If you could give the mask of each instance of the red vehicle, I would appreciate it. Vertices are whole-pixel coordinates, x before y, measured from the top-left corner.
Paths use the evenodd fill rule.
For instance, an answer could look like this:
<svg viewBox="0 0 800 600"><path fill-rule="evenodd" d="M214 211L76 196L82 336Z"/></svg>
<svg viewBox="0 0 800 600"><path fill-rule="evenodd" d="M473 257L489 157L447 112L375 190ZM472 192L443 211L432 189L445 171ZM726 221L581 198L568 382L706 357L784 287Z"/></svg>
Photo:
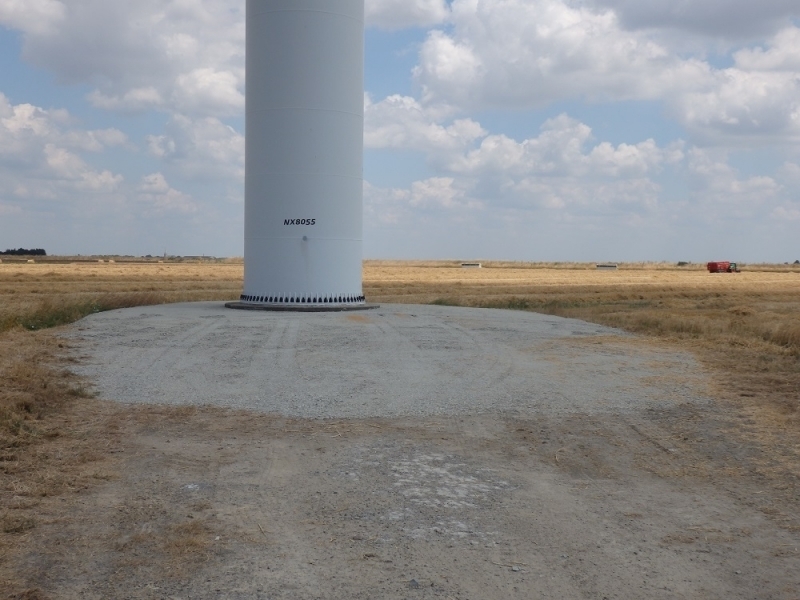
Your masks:
<svg viewBox="0 0 800 600"><path fill-rule="evenodd" d="M740 272L740 271L736 263L733 263L725 261L719 261L717 262L711 262L707 263L707 268L710 273L736 273Z"/></svg>

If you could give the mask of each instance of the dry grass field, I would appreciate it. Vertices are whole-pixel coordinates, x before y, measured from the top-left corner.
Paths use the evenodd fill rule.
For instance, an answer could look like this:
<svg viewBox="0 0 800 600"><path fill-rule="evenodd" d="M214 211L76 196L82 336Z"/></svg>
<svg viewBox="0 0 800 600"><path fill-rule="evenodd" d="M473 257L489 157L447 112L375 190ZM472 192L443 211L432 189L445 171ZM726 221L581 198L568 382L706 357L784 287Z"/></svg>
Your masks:
<svg viewBox="0 0 800 600"><path fill-rule="evenodd" d="M41 329L71 322L93 312L140 305L203 300L229 300L240 295L243 272L241 261L232 262L102 263L93 262L57 263L11 263L7 261L0 264L0 332L16 327L32 330Z"/></svg>

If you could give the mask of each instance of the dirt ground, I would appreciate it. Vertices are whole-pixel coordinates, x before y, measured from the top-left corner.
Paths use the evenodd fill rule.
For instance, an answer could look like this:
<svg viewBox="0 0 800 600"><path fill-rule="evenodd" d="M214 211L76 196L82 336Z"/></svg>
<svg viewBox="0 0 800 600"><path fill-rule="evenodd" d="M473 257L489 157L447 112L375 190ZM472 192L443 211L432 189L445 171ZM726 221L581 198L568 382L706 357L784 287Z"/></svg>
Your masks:
<svg viewBox="0 0 800 600"><path fill-rule="evenodd" d="M17 598L147 599L232 598L437 598L462 600L492 598L800 598L800 516L797 512L797 474L778 469L768 475L759 467L764 447L746 438L749 416L728 401L618 417L575 415L528 420L489 417L380 421L301 421L219 409L132 407L87 399L71 417L82 436L104 440L103 453L87 460L86 468L99 482L41 502L39 525L17 539L22 546L11 566Z"/></svg>

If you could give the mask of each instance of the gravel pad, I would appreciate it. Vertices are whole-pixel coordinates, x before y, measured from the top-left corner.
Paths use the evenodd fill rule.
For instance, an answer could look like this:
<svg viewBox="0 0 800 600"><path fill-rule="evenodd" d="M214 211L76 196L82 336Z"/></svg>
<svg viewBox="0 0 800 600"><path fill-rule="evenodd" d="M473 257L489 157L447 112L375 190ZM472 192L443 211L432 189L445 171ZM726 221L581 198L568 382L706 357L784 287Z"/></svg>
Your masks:
<svg viewBox="0 0 800 600"><path fill-rule="evenodd" d="M620 412L703 400L703 374L692 357L613 329L575 320L517 311L410 305L386 305L364 314L308 314L251 312L226 309L222 303L209 302L132 308L93 315L79 322L72 332L84 355L76 371L91 378L102 398L123 402L180 405L214 405L308 418L352 418L503 413L515 416L542 414Z"/></svg>

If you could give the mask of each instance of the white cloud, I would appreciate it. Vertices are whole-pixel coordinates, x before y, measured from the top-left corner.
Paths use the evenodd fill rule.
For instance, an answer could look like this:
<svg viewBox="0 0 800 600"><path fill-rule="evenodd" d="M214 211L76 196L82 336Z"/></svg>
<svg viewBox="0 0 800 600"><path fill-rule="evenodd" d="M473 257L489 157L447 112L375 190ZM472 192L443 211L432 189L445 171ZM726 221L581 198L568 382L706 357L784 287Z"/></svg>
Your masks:
<svg viewBox="0 0 800 600"><path fill-rule="evenodd" d="M60 81L68 83L86 83L95 86L88 99L99 108L126 111L157 109L168 111L179 110L197 116L211 115L218 116L240 114L243 106L244 72L244 3L233 0L146 0L118 3L105 0L71 0L66 7L57 2L38 0L30 8L21 9L22 3L3 0L0 4L0 22L23 32L23 55L27 60L56 74ZM39 18L51 23L57 18L57 26L39 26Z"/></svg>
<svg viewBox="0 0 800 600"><path fill-rule="evenodd" d="M365 180L363 189L364 203L364 216L366 221L371 224L395 226L401 224L409 215L408 205L409 191L401 189L381 188L373 185Z"/></svg>
<svg viewBox="0 0 800 600"><path fill-rule="evenodd" d="M453 177L435 177L424 180L412 182L409 205L414 208L442 208L450 210L454 209L481 208L483 203L468 198L465 192Z"/></svg>
<svg viewBox="0 0 800 600"><path fill-rule="evenodd" d="M641 177L658 170L663 163L680 161L683 155L678 147L661 150L652 139L636 144L621 144L614 146L607 142L599 143L587 151L586 147L592 138L591 128L584 124L563 114L544 123L539 136L518 142L504 135L491 135L484 138L478 148L467 153L450 164L454 172L469 174L492 172L513 175L528 175L584 177Z"/></svg>
<svg viewBox="0 0 800 600"><path fill-rule="evenodd" d="M51 34L54 29L65 17L66 9L63 3L57 0L1 0L0 5L0 24L16 29L27 31L38 34Z"/></svg>
<svg viewBox="0 0 800 600"><path fill-rule="evenodd" d="M449 12L447 0L367 0L365 8L367 24L385 29L398 29L410 27L427 27L441 23L447 19Z"/></svg>
<svg viewBox="0 0 800 600"><path fill-rule="evenodd" d="M218 119L209 117L194 120L182 115L175 114L167 125L165 134L148 136L147 141L150 154L177 168L185 177L208 178L220 177L241 181L244 176L244 136Z"/></svg>
<svg viewBox="0 0 800 600"><path fill-rule="evenodd" d="M240 114L244 109L245 100L244 95L240 89L241 81L235 74L229 71L217 71L211 68L197 68L188 73L179 75L176 80L173 106L182 112L189 113L203 113L209 111L218 116Z"/></svg>
<svg viewBox="0 0 800 600"><path fill-rule="evenodd" d="M782 222L789 221L800 221L800 203L794 203L796 204L782 205L777 207L772 211L770 215L772 218Z"/></svg>
<svg viewBox="0 0 800 600"><path fill-rule="evenodd" d="M693 148L687 152L687 166L691 179L696 210L703 212L708 219L752 218L760 216L778 197L783 188L774 178L766 176L754 176L742 178L736 170L728 164L725 154L717 151Z"/></svg>
<svg viewBox="0 0 800 600"><path fill-rule="evenodd" d="M792 17L800 16L800 8L795 0L760 0L756 2L749 0L698 0L678 2L671 0L591 0L587 4L614 10L626 28L639 29L670 29L723 38L738 38L771 33L776 29L789 23Z"/></svg>
<svg viewBox="0 0 800 600"><path fill-rule="evenodd" d="M412 182L408 189L388 188L378 188L365 180L364 187L364 205L365 217L368 222L383 226L388 225L398 225L446 213L453 219L458 220L464 216L465 212L478 212L485 208L484 203L471 197L466 184L452 177L434 177Z"/></svg>
<svg viewBox="0 0 800 600"><path fill-rule="evenodd" d="M448 111L440 108L425 107L416 100L408 96L392 95L377 103L372 103L368 96L365 103L365 145L369 148L399 148L429 151L434 149L449 150L462 150L487 133L478 123L470 119L457 119L448 126L441 125L437 121L446 116Z"/></svg>
<svg viewBox="0 0 800 600"><path fill-rule="evenodd" d="M140 192L148 194L162 194L167 192L171 189L162 173L153 173L142 178L139 188Z"/></svg>
<svg viewBox="0 0 800 600"><path fill-rule="evenodd" d="M700 57L683 56L684 48L661 43L649 30L626 31L614 10L559 0L454 0L452 7L452 29L431 31L422 45L414 75L422 91L422 106L445 105L462 114L486 108L534 108L574 99L596 102L628 100L662 100L673 116L703 143L749 143L763 143L764 139L793 140L800 134L800 29L790 24L778 31L762 45L741 49L732 55L732 67L716 69Z"/></svg>
<svg viewBox="0 0 800 600"><path fill-rule="evenodd" d="M394 148L422 151L429 162L445 175L457 175L462 178L487 180L481 185L499 186L508 191L518 186L521 180L528 177L613 178L641 178L659 172L663 165L680 162L683 158L680 141L667 148L661 148L651 139L635 144L619 144L615 146L607 142L592 144L592 132L589 126L565 115L544 122L539 136L519 141L502 134L490 135L479 123L470 119L456 120L449 125L437 123L437 116L446 118L446 111L429 110L410 97L391 96L378 103L367 102L365 142L369 148Z"/></svg>
<svg viewBox="0 0 800 600"><path fill-rule="evenodd" d="M123 181L123 177L106 170L95 170L80 156L80 152L98 152L107 147L123 144L128 140L123 133L115 129L88 131L70 127L71 118L66 111L58 110L49 111L29 104L12 105L4 95L0 93L0 176L4 184L1 189L11 190L15 196L33 198L57 198L61 193L68 194L77 191L99 193L114 192Z"/></svg>
<svg viewBox="0 0 800 600"><path fill-rule="evenodd" d="M676 96L673 101L677 118L698 135L717 142L726 137L740 140L746 136L758 139L800 140L800 29L793 27L780 32L765 46L742 50L734 54L734 67L713 72L704 86L695 91L687 91Z"/></svg>
<svg viewBox="0 0 800 600"><path fill-rule="evenodd" d="M613 11L600 12L557 0L455 0L452 5L452 31L434 30L422 46L415 76L422 88L425 101L449 103L468 109L479 107L528 107L543 106L560 99L578 97L596 100L644 99L660 98L667 90L691 89L708 78L709 66L700 60L680 58L643 34L622 30Z"/></svg>
<svg viewBox="0 0 800 600"><path fill-rule="evenodd" d="M796 27L787 27L776 33L770 40L768 47L758 46L751 48L745 48L734 53L735 63L738 68L747 71L780 71L796 73L800 70L800 29Z"/></svg>
<svg viewBox="0 0 800 600"><path fill-rule="evenodd" d="M127 171L128 178L103 166L103 152L114 146L135 154L136 149L118 129L81 130L76 119L64 110L48 110L28 104L13 105L0 92L0 216L0 234L12 244L31 245L24 240L38 239L49 251L78 252L140 252L179 243L188 249L203 251L212 231L237 241L236 232L241 231L241 218L231 211L220 211L216 208L232 195L240 196L241 167L234 166L243 151L236 149L238 135L215 119L186 120L187 134L177 142L176 149L163 161L176 172L206 169L202 179L195 175L171 185L175 173L158 169L145 176ZM184 185L201 190L200 199L182 190ZM146 157L139 156L132 162L139 166Z"/></svg>
<svg viewBox="0 0 800 600"><path fill-rule="evenodd" d="M127 135L116 129L110 129L89 131L77 130L71 130L62 135L60 139L66 146L80 150L98 153L101 152L107 148L125 145L128 140Z"/></svg>
<svg viewBox="0 0 800 600"><path fill-rule="evenodd" d="M385 28L445 26L430 32L421 47L414 76L422 91L419 106L397 106L407 100L397 96L373 107L373 111L404 110L419 121L418 139L442 144L449 137L455 143L472 132L451 127L471 126L468 119L443 124L431 107L451 107L451 119L476 109L544 107L563 100L578 99L601 102L633 99L660 100L670 107L671 115L705 143L717 143L726 138L795 138L800 130L800 52L800 30L790 22L800 11L793 0L725 0L686 2L615 0L393 0L371 0L366 7L369 24ZM133 3L110 3L105 0L71 0L67 5L53 0L0 1L0 22L23 32L25 58L55 73L60 81L94 85L88 97L96 108L126 112L156 109L192 118L241 116L244 104L244 6L240 0L143 0ZM693 22L709 44L715 35L769 25L774 35L764 46L743 48L734 54L731 68L717 70L702 58L702 45L686 52L685 36L667 40L657 32L666 29L691 30ZM394 132L369 128L368 144L392 144Z"/></svg>
<svg viewBox="0 0 800 600"><path fill-rule="evenodd" d="M736 137L750 136L758 138L798 138L800 134L800 77L769 73L750 73L737 69L727 69L716 76L717 87L708 91L683 94L675 100L678 118L696 133L715 140L727 136Z"/></svg>
<svg viewBox="0 0 800 600"><path fill-rule="evenodd" d="M471 147L478 137L470 136L460 144L430 143L441 139L442 135L420 136L420 123L427 124L421 131L442 134L442 129L428 128L426 119L406 119L405 110L383 112L382 116L399 116L399 120L376 127L376 131L393 131L394 146L425 150L429 162L437 165L442 175L412 183L408 190L380 191L370 188L368 194L373 204L380 204L392 220L410 217L409 209L444 210L455 208L480 210L486 208L570 211L578 209L591 212L640 214L651 210L657 205L660 186L651 179L665 167L682 162L685 156L680 143L661 149L652 139L635 144L594 143L590 127L564 114L543 123L539 136L519 141L504 135L488 135L478 124L474 123L482 138L476 147ZM412 108L415 115L423 114L409 101L399 105Z"/></svg>
<svg viewBox="0 0 800 600"><path fill-rule="evenodd" d="M506 207L510 208L525 209L530 212L542 209L557 211L568 218L595 216L599 217L616 216L632 217L652 212L657 207L659 194L661 187L649 178L640 178L586 182L571 177L549 178L527 177L514 184Z"/></svg>
<svg viewBox="0 0 800 600"><path fill-rule="evenodd" d="M376 227L413 227L436 219L444 223L479 215L481 219L510 217L528 219L537 214L543 218L565 221L616 218L619 224L637 226L660 219L672 221L690 213L695 222L716 223L720 221L780 215L793 218L796 203L788 199L786 186L793 177L800 181L800 167L788 162L781 170L782 183L774 177L763 175L743 176L730 165L726 152L685 146L680 140L662 148L652 138L636 143L613 144L595 139L589 126L564 114L544 122L539 135L519 141L503 134L488 134L475 122L479 137L468 137L459 143L438 143L447 129L426 117L424 107L408 99L391 98L372 116L397 120L374 124L373 133L392 132L383 139L392 141L377 147L410 148L422 151L441 175L412 182L407 188L383 189L367 184L365 194L367 222ZM689 205L685 194L665 194L663 177L672 178L678 174L687 182Z"/></svg>
<svg viewBox="0 0 800 600"><path fill-rule="evenodd" d="M169 185L164 175L159 172L144 176L139 184L137 197L139 201L145 205L147 214L152 215L158 215L170 212L174 212L186 214L197 213L198 207L191 196L173 188Z"/></svg>
<svg viewBox="0 0 800 600"><path fill-rule="evenodd" d="M78 190L85 190L101 192L113 192L123 180L123 176L113 174L107 170L99 172L92 169L77 155L63 148L58 147L54 144L47 143L44 147L43 152L46 164L49 168L50 173L61 186L68 186Z"/></svg>
<svg viewBox="0 0 800 600"><path fill-rule="evenodd" d="M153 87L146 87L144 88L136 88L125 91L122 95L114 95L110 96L103 93L98 90L94 90L88 94L88 99L92 105L98 108L123 112L139 112L151 109L158 109L163 108L166 104L160 92Z"/></svg>

